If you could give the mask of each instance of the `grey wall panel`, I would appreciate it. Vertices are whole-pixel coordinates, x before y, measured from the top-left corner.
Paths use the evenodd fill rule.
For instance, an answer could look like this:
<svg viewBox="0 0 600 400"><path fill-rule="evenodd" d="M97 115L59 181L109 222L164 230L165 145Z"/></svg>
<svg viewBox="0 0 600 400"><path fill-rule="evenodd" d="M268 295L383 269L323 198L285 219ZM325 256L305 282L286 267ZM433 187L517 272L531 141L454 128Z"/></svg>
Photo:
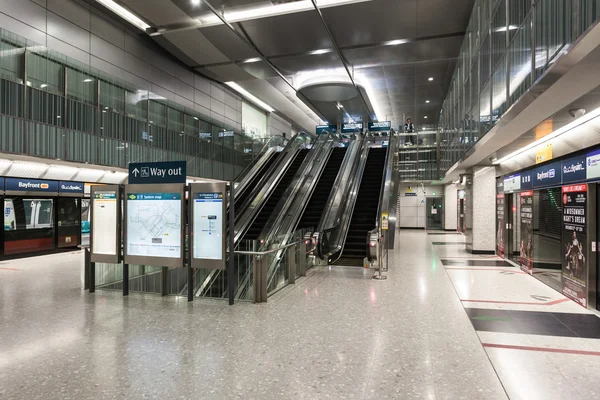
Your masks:
<svg viewBox="0 0 600 400"><path fill-rule="evenodd" d="M142 90L151 90L151 82L127 71L122 71L123 76L126 81L129 82L139 89Z"/></svg>
<svg viewBox="0 0 600 400"><path fill-rule="evenodd" d="M192 101L194 100L194 93L195 89L191 86L184 82L178 79L174 79L174 82L175 86L174 91L176 94L185 98Z"/></svg>
<svg viewBox="0 0 600 400"><path fill-rule="evenodd" d="M34 2L39 5L43 7L46 7L47 3L47 1L45 0L31 0Z"/></svg>
<svg viewBox="0 0 600 400"><path fill-rule="evenodd" d="M2 0L2 6L0 10L4 13L34 28L44 32L46 31L46 9L37 4L30 1L16 0Z"/></svg>
<svg viewBox="0 0 600 400"><path fill-rule="evenodd" d="M205 93L198 90L195 90L195 96L194 101L199 105L207 109L210 109L211 105L211 99L209 95Z"/></svg>
<svg viewBox="0 0 600 400"><path fill-rule="evenodd" d="M0 25L2 28L14 33L25 38L41 45L46 45L46 36L45 32L35 29L28 25L1 12L4 9L0 9Z"/></svg>
<svg viewBox="0 0 600 400"><path fill-rule="evenodd" d="M236 107L237 99L232 95L230 93L224 92L224 103L228 106L232 107L232 108L236 109Z"/></svg>
<svg viewBox="0 0 600 400"><path fill-rule="evenodd" d="M194 87L208 95L210 95L210 82L204 78L198 75L196 75L194 79Z"/></svg>
<svg viewBox="0 0 600 400"><path fill-rule="evenodd" d="M124 43L125 45L124 50L131 54L136 56L141 59L145 60L150 51L145 44L138 39L136 35L125 32L125 39Z"/></svg>
<svg viewBox="0 0 600 400"><path fill-rule="evenodd" d="M174 77L163 71L153 66L151 68L151 79L153 83L158 85L170 91L174 91Z"/></svg>
<svg viewBox="0 0 600 400"><path fill-rule="evenodd" d="M175 70L174 68L175 77L180 80L193 87L194 85L194 73L191 71L182 67L176 66Z"/></svg>
<svg viewBox="0 0 600 400"><path fill-rule="evenodd" d="M211 91L210 93L213 98L216 99L221 102L224 103L224 90L216 85L211 83Z"/></svg>
<svg viewBox="0 0 600 400"><path fill-rule="evenodd" d="M161 86L152 83L151 89L150 90L155 94L169 100L175 100L174 96L175 96L173 92L168 90Z"/></svg>
<svg viewBox="0 0 600 400"><path fill-rule="evenodd" d="M198 112L202 115L208 118L210 117L210 111L208 108L204 107L201 106L196 103L195 104L194 110Z"/></svg>
<svg viewBox="0 0 600 400"><path fill-rule="evenodd" d="M211 119L217 124L224 124L224 116L215 112L211 110L210 115Z"/></svg>
<svg viewBox="0 0 600 400"><path fill-rule="evenodd" d="M223 116L225 115L225 104L218 101L213 98L211 98L211 108L210 106L211 111L217 112L218 113Z"/></svg>
<svg viewBox="0 0 600 400"><path fill-rule="evenodd" d="M119 68L110 63L109 63L102 59L92 55L90 58L90 64L91 66L100 70L117 78L124 79L123 71Z"/></svg>
<svg viewBox="0 0 600 400"><path fill-rule="evenodd" d="M126 49L125 42L125 31L122 27L113 25L108 21L93 13L91 15L91 33L122 49Z"/></svg>
<svg viewBox="0 0 600 400"><path fill-rule="evenodd" d="M227 105L225 105L225 108L224 113L225 117L231 119L235 121L240 120L241 120L241 116L239 112L233 108Z"/></svg>
<svg viewBox="0 0 600 400"><path fill-rule="evenodd" d="M90 11L85 7L73 1L57 0L47 0L47 9L52 12L73 23L84 29L89 31L90 27Z"/></svg>
<svg viewBox="0 0 600 400"><path fill-rule="evenodd" d="M90 52L90 40L88 31L53 13L48 13L47 26L47 34L86 52Z"/></svg>
<svg viewBox="0 0 600 400"><path fill-rule="evenodd" d="M78 61L89 65L90 61L90 54L82 50L62 41L51 36L47 36L47 46L52 49L61 53Z"/></svg>
<svg viewBox="0 0 600 400"><path fill-rule="evenodd" d="M175 99L174 101L179 104L190 109L194 109L194 102L177 94L175 94Z"/></svg>

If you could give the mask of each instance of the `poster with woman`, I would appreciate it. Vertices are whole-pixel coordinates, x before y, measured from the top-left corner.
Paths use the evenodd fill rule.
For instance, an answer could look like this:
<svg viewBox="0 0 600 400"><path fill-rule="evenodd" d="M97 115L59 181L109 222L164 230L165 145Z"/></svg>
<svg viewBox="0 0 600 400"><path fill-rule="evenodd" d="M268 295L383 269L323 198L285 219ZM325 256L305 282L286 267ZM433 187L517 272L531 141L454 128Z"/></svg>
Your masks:
<svg viewBox="0 0 600 400"><path fill-rule="evenodd" d="M533 243L533 191L524 191L520 193L520 202L521 206L520 209L521 229L520 252L520 265L522 270L532 275L533 271L534 252Z"/></svg>
<svg viewBox="0 0 600 400"><path fill-rule="evenodd" d="M496 244L496 251L498 256L504 258L504 254L505 250L504 245L504 239L505 217L505 201L504 194L497 194L496 206L497 214L497 221Z"/></svg>
<svg viewBox="0 0 600 400"><path fill-rule="evenodd" d="M579 185L562 186L563 202L563 219L562 242L564 253L562 264L562 291L564 295L569 297L585 307L587 307L587 285L588 267L586 257L587 229L586 216L587 194L587 184L581 184Z"/></svg>

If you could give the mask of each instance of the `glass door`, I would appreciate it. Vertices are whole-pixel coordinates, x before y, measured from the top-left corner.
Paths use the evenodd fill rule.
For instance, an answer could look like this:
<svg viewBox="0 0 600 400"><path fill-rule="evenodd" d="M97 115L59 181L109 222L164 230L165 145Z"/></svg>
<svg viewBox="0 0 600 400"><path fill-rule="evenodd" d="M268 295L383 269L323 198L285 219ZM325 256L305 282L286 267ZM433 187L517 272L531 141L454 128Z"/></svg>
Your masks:
<svg viewBox="0 0 600 400"><path fill-rule="evenodd" d="M426 230L443 230L443 219L442 198L436 197L430 197L426 199Z"/></svg>

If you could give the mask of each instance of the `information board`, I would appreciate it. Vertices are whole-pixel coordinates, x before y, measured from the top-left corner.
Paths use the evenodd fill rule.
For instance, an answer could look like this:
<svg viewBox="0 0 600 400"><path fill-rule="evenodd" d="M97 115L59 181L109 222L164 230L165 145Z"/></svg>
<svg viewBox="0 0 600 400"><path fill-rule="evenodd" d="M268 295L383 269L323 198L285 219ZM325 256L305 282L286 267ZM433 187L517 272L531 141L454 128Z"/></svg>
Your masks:
<svg viewBox="0 0 600 400"><path fill-rule="evenodd" d="M505 194L497 194L496 201L497 220L496 247L496 251L498 256L504 258L504 251L505 253L504 244L505 215Z"/></svg>
<svg viewBox="0 0 600 400"><path fill-rule="evenodd" d="M117 185L104 185L100 186L91 186L91 196L90 219L91 223L90 232L91 262L119 263L121 260L121 253L120 249L121 239L120 230L121 215L121 206L120 187Z"/></svg>
<svg viewBox="0 0 600 400"><path fill-rule="evenodd" d="M138 264L171 267L178 267L183 266L183 193L184 185L180 184L156 185L126 185L125 210L125 263L130 264Z"/></svg>
<svg viewBox="0 0 600 400"><path fill-rule="evenodd" d="M587 247L587 223L586 219L587 197L587 184L562 186L563 202L563 218L562 241L564 252L562 267L562 291L564 295L569 297L583 306L587 308L587 280L588 274Z"/></svg>
<svg viewBox="0 0 600 400"><path fill-rule="evenodd" d="M195 183L190 185L190 193L191 199L190 203L191 251L190 255L191 265L194 268L225 269L226 230L227 192L227 187L225 183L210 182L212 183Z"/></svg>

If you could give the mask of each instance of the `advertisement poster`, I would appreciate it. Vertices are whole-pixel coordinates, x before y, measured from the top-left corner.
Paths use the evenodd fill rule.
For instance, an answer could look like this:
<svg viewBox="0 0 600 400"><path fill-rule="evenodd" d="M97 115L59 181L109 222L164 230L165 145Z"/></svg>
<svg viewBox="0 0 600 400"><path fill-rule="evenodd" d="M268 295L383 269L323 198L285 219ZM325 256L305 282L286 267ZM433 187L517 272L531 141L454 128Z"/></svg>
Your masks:
<svg viewBox="0 0 600 400"><path fill-rule="evenodd" d="M520 207L521 229L520 254L520 261L521 269L525 272L532 274L533 268L534 251L533 246L533 191L520 192L521 209Z"/></svg>
<svg viewBox="0 0 600 400"><path fill-rule="evenodd" d="M587 230L586 219L587 185L583 184L562 187L563 201L563 225L562 242L564 249L564 256L562 264L562 291L564 295L571 298L583 306L587 308L587 271L588 267L586 257Z"/></svg>
<svg viewBox="0 0 600 400"><path fill-rule="evenodd" d="M497 214L497 231L496 240L497 246L496 251L498 256L504 258L504 251L505 253L504 244L504 239L505 217L505 199L504 194L497 194L496 206Z"/></svg>
<svg viewBox="0 0 600 400"><path fill-rule="evenodd" d="M136 193L128 195L127 200L127 254L131 256L142 256L176 258L181 258L181 240L182 236L181 215L181 193Z"/></svg>
<svg viewBox="0 0 600 400"><path fill-rule="evenodd" d="M223 260L223 228L223 193L194 193L194 221L193 258L219 260Z"/></svg>
<svg viewBox="0 0 600 400"><path fill-rule="evenodd" d="M117 193L114 191L98 191L94 193L93 203L93 217L92 226L93 246L92 253L98 254L117 255Z"/></svg>

